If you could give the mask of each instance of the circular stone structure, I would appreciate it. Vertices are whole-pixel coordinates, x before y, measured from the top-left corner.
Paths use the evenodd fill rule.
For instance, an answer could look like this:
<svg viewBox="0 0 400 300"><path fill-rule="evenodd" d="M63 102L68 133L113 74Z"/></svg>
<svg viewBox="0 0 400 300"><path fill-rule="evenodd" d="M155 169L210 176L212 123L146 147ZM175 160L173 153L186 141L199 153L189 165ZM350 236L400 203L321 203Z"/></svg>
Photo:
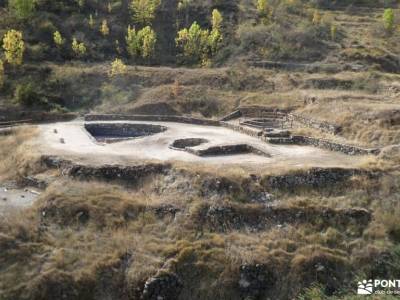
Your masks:
<svg viewBox="0 0 400 300"><path fill-rule="evenodd" d="M257 170L263 168L270 169L314 167L341 167L350 168L358 165L364 160L362 156L351 156L340 153L309 146L270 144L256 137L251 136L223 127L159 121L97 121L87 122L76 120L74 121L38 125L39 133L36 143L41 154L60 157L84 163L89 163L97 165L112 164L122 164L127 165L145 161L172 162L176 161L188 163L213 164L222 167L229 165L240 165ZM179 151L170 148L174 141L186 139L206 140L209 142L187 148L191 150L204 151L217 147L230 147L244 144L269 155L257 155L257 153L249 153L199 156L187 151ZM141 138L129 138L123 137L119 143L96 143L87 129L91 130L92 134L102 136L111 134L114 139L116 128L135 129L124 136L141 136ZM139 134L139 128L145 129ZM65 143L59 143L62 137ZM117 137L121 137L119 130ZM105 133L105 129L111 129ZM190 140L189 144L193 145Z"/></svg>
<svg viewBox="0 0 400 300"><path fill-rule="evenodd" d="M148 124L124 123L88 123L84 125L85 128L97 141L102 142L110 143L128 139L141 137L148 136L163 132L167 130L167 127L158 125Z"/></svg>

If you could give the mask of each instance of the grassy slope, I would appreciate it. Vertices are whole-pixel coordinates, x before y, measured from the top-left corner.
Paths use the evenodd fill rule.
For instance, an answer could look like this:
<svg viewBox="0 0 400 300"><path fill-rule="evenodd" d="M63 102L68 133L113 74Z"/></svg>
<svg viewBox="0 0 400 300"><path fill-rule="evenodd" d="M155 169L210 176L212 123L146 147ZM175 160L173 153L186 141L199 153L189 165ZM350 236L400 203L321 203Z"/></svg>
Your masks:
<svg viewBox="0 0 400 300"><path fill-rule="evenodd" d="M264 291L263 297L283 299L305 293L303 299L326 299L334 287L337 299L352 299L357 278L399 278L399 187L398 151L387 152L371 163L387 172L377 179L353 178L347 187L339 186L332 190L306 188L293 191L271 191L279 206L293 208L328 207L333 209L366 208L373 211L373 221L365 228L356 225L343 228L338 224L329 224L324 217L309 224L276 226L266 230L250 230L244 227L233 230L220 231L206 226L200 214L205 205L234 205L242 215L262 209L249 201L261 187L251 182L246 171L224 173L225 180L241 187L239 192L221 193L210 188L212 182L222 180L210 170L206 172L185 167L184 172L151 179L140 186L127 188L116 185L95 182L83 183L60 178L41 196L36 206L21 214L10 215L0 221L0 299L46 299L65 296L69 299L98 299L105 295L121 299L136 299L146 280L164 266L184 279L185 286L180 299L240 299L238 287L240 264L265 264L276 280L276 284ZM9 73L5 93L0 94L4 106L9 106L16 83L29 79L47 83L39 85L41 94L51 95L69 109L79 111L141 113L184 113L216 118L229 112L239 105L262 105L292 108L305 115L344 126L342 140L365 145L388 145L400 142L398 116L392 116L394 110L399 110L398 75L385 73L380 65L372 66L387 51L398 55L397 34L387 43L383 36L374 34L383 8L365 8L354 12L343 10L326 11L338 26L341 39L325 48L324 59L339 65L346 62L371 65L371 71L330 73L256 69L239 64L217 69L201 69L158 67L129 67L127 75L112 80L107 77L110 62L39 63L31 62L19 71ZM19 175L31 174L39 170L26 155L27 144L19 145L34 133L26 132L0 140L1 170L18 167ZM163 204L175 205L183 212L176 217L161 217L151 210ZM246 18L248 3L242 2L241 18ZM319 264L323 265L329 276L314 267ZM10 155L10 148L25 155ZM84 22L84 16L77 15L78 22ZM336 275L337 281L332 281L332 273ZM88 289L96 292L87 294Z"/></svg>

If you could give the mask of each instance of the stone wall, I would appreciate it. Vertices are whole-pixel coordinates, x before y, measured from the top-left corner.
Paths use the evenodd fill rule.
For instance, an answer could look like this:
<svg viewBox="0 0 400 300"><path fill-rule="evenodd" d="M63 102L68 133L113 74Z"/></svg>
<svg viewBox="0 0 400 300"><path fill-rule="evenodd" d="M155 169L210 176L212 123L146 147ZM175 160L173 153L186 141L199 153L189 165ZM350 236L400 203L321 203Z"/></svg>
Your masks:
<svg viewBox="0 0 400 300"><path fill-rule="evenodd" d="M381 174L370 171L366 171L357 169L337 168L312 168L307 170L300 170L292 173L281 175L265 176L262 180L261 185L267 189L296 191L299 187L316 188L320 187L324 188L341 184L354 176L365 176L371 179L379 176Z"/></svg>
<svg viewBox="0 0 400 300"><path fill-rule="evenodd" d="M350 155L367 155L371 154L376 155L380 153L380 148L373 148L367 149L355 146L348 145L335 142L323 139L316 138L303 136L294 136L292 137L296 144L310 145L313 146L326 149L333 151L338 151Z"/></svg>
<svg viewBox="0 0 400 300"><path fill-rule="evenodd" d="M262 131L257 129L253 129L251 128L233 124L232 123L224 122L220 122L221 126L228 128L235 131L243 133L250 136L257 137L261 137Z"/></svg>
<svg viewBox="0 0 400 300"><path fill-rule="evenodd" d="M303 126L316 129L325 132L330 133L335 135L341 132L342 128L340 126L326 122L322 122L293 113L291 113L287 115L288 119L289 127L293 127L293 125L299 124Z"/></svg>
<svg viewBox="0 0 400 300"><path fill-rule="evenodd" d="M84 180L105 180L109 181L111 180L126 181L130 183L136 183L141 179L151 175L163 174L171 168L171 164L153 163L146 163L127 166L117 165L103 165L99 166L85 165L75 163L69 160L62 159L55 156L41 156L41 164L48 168L56 168L60 170L63 175L81 179Z"/></svg>
<svg viewBox="0 0 400 300"><path fill-rule="evenodd" d="M247 117L261 117L266 114L271 115L282 116L286 116L289 112L289 110L283 109L275 109L267 107L262 106L258 106L254 105L256 106L241 106L237 109L241 114L242 116Z"/></svg>
<svg viewBox="0 0 400 300"><path fill-rule="evenodd" d="M213 120L201 119L183 116L158 115L129 115L107 114L89 114L85 116L85 121L151 121L170 122L174 122L192 124L199 125L216 126L220 126L219 121Z"/></svg>
<svg viewBox="0 0 400 300"><path fill-rule="evenodd" d="M234 119L239 118L243 115L242 114L240 110L235 110L235 111L227 115L220 120L223 121L228 121Z"/></svg>
<svg viewBox="0 0 400 300"><path fill-rule="evenodd" d="M0 109L0 126L12 125L16 125L19 123L38 123L60 121L69 121L79 116L74 113L61 113L37 111L28 111L18 110L4 109Z"/></svg>
<svg viewBox="0 0 400 300"><path fill-rule="evenodd" d="M221 125L228 128L251 136L256 137L266 142L273 144L278 144L307 145L325 149L333 151L341 152L345 154L352 155L367 155L371 154L376 155L380 153L380 148L375 148L367 149L355 146L343 144L323 139L316 138L304 136L279 137L273 138L264 136L261 130L250 129L246 127L225 122L221 122Z"/></svg>

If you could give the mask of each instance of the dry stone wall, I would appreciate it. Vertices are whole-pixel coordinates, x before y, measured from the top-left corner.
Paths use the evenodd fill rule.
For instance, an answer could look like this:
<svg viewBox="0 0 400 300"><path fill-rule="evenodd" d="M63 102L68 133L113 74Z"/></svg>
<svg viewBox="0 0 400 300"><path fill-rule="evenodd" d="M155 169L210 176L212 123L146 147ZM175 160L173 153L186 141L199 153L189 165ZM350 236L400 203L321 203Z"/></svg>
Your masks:
<svg viewBox="0 0 400 300"><path fill-rule="evenodd" d="M216 126L220 126L219 121L213 120L201 119L183 116L156 115L129 115L107 114L90 114L85 116L85 121L145 121L150 121L171 122L186 123L190 124L201 125Z"/></svg>
<svg viewBox="0 0 400 300"><path fill-rule="evenodd" d="M341 132L342 128L340 126L326 122L322 122L309 118L296 114L292 113L288 114L288 121L290 125L290 127L294 127L292 126L298 124L311 128L312 128L325 132L330 133L335 135Z"/></svg>

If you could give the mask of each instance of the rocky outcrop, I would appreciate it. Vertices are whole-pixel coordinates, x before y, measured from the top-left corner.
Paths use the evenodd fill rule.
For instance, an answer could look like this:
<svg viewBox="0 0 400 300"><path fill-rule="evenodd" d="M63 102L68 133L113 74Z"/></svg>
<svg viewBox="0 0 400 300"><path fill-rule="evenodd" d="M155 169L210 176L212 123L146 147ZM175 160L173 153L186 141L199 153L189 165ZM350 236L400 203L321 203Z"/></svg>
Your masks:
<svg viewBox="0 0 400 300"><path fill-rule="evenodd" d="M318 225L325 228L329 227L344 228L349 225L353 225L362 231L371 220L372 216L370 211L361 208L341 209L334 209L326 207L284 207L274 206L268 207L256 205L235 205L218 205L204 206L196 217L201 222L201 226L207 228L212 231L227 232L227 231L244 229L252 231L258 231L277 226L283 226L289 224L294 225L303 224Z"/></svg>
<svg viewBox="0 0 400 300"><path fill-rule="evenodd" d="M162 270L158 274L153 277L149 278L146 282L143 290L142 297L143 300L174 300L178 299L180 293L183 287L182 282L176 274Z"/></svg>
<svg viewBox="0 0 400 300"><path fill-rule="evenodd" d="M259 264L255 264L253 265L249 264L245 264L240 267L239 274L239 280L238 285L243 299L250 300L256 300L260 298L264 294L266 290L272 289L275 282L274 275L268 269L265 265Z"/></svg>
<svg viewBox="0 0 400 300"><path fill-rule="evenodd" d="M293 191L301 187L307 187L312 188L325 187L323 188L334 186L340 184L348 180L355 175L366 176L369 178L374 178L380 175L377 173L357 169L335 168L312 168L307 170L303 170L289 174L266 176L262 179L262 185L267 189L288 190Z"/></svg>

